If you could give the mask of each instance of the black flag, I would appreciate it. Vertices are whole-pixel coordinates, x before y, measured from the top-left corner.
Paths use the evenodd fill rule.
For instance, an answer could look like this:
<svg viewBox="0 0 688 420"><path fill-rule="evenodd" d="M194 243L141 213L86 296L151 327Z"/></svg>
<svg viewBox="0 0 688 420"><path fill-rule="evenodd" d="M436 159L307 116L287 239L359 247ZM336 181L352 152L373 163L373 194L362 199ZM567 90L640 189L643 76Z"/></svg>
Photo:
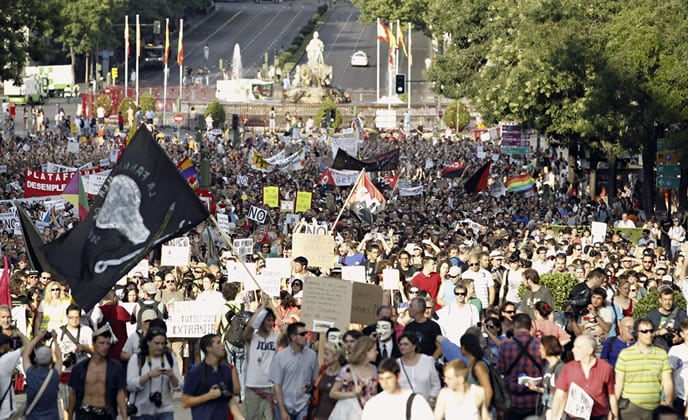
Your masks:
<svg viewBox="0 0 688 420"><path fill-rule="evenodd" d="M113 286L122 277L155 247L188 231L208 217L208 210L146 128L138 130L105 182L95 199L86 218L66 234L41 248L49 265L70 284L74 299L88 312Z"/></svg>
<svg viewBox="0 0 688 420"><path fill-rule="evenodd" d="M45 271L50 271L44 257L39 248L40 246L44 245L43 239L31 218L19 202L14 202L20 222L22 234L24 238L29 264L32 268L40 272Z"/></svg>
<svg viewBox="0 0 688 420"><path fill-rule="evenodd" d="M400 149L396 149L367 160L359 160L351 156L342 149L338 149L337 153L332 164L332 168L340 170L344 169L355 170L360 170L364 169L369 172L388 171L397 169L399 164L399 157Z"/></svg>

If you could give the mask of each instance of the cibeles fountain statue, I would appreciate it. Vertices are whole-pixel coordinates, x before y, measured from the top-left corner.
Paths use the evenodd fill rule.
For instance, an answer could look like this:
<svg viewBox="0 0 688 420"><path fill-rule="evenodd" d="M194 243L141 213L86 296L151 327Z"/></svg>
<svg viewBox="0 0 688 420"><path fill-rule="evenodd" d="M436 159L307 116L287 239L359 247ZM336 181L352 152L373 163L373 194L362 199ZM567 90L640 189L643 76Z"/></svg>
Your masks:
<svg viewBox="0 0 688 420"><path fill-rule="evenodd" d="M284 99L290 102L297 103L322 103L325 99L330 99L337 103L348 102L348 100L341 90L331 86L333 75L332 66L324 63L324 43L319 37L319 33L315 31L311 40L306 47L307 59L307 64L297 65L294 70L293 79L290 88L284 90Z"/></svg>

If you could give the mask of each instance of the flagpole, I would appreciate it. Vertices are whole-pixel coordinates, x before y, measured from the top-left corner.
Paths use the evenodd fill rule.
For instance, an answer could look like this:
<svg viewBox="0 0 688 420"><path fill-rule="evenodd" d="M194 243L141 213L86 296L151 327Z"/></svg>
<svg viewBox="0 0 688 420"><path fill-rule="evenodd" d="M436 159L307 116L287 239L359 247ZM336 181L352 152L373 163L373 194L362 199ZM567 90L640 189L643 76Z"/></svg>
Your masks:
<svg viewBox="0 0 688 420"><path fill-rule="evenodd" d="M380 98L380 66L379 61L380 63L380 40L378 36L377 37L377 32L379 29L380 22L380 18L377 18L376 35L377 54L376 77L376 102L379 102Z"/></svg>
<svg viewBox="0 0 688 420"><path fill-rule="evenodd" d="M178 56L177 60L179 68L179 107L178 112L181 112L181 104L183 96L183 57L180 61L180 55L179 53L181 50L183 55L183 44L182 46L183 38L183 19L180 19L179 24Z"/></svg>
<svg viewBox="0 0 688 420"><path fill-rule="evenodd" d="M392 38L394 35L392 31L393 24L394 23L390 22L390 28L389 30L390 34L389 39L388 57L387 88L388 110L391 110L392 84L393 84L393 69L392 67L393 63L391 62L393 59L393 47Z"/></svg>
<svg viewBox="0 0 688 420"><path fill-rule="evenodd" d="M136 97L136 102L139 106L139 67L140 45L140 18L138 14L136 16L136 44L137 42L136 49L136 71L135 69L136 77L135 81Z"/></svg>
<svg viewBox="0 0 688 420"><path fill-rule="evenodd" d="M411 87L412 55L412 41L411 24L409 21L408 26L408 54L407 61L408 61L407 65L408 71L407 69L408 74L407 81L407 107L409 115L411 115Z"/></svg>
<svg viewBox="0 0 688 420"><path fill-rule="evenodd" d="M169 70L168 66L169 44L169 18L166 18L166 35L164 49L165 47L164 56L164 75L163 98L163 113L161 126L165 126L166 116L167 92L168 76Z"/></svg>
<svg viewBox="0 0 688 420"><path fill-rule="evenodd" d="M395 74L398 74L399 70L399 51L400 35L403 36L403 31L400 26L400 21L398 18L396 24L397 22L396 32L397 36L396 40L395 57Z"/></svg>
<svg viewBox="0 0 688 420"><path fill-rule="evenodd" d="M128 15L125 15L125 37L126 37L124 49L125 60L124 67L124 93L125 97L128 97L128 82L129 78L128 71L128 66L129 46L130 42L129 38L129 24Z"/></svg>
<svg viewBox="0 0 688 420"><path fill-rule="evenodd" d="M335 220L332 225L332 230L331 228L330 234L333 234L337 224L343 213L343 212L346 208L346 206L350 199L353 193L361 178L365 173L365 169L362 169L359 175L344 203L336 219Z"/></svg>
<svg viewBox="0 0 688 420"><path fill-rule="evenodd" d="M262 293L264 297L268 296L267 294L257 281L254 275L244 262L242 258L241 259L233 246L231 238L223 231L215 217L211 214L209 217L220 233L220 234L232 251L232 253L238 258L236 258L246 271L249 275L251 279L258 288Z"/></svg>

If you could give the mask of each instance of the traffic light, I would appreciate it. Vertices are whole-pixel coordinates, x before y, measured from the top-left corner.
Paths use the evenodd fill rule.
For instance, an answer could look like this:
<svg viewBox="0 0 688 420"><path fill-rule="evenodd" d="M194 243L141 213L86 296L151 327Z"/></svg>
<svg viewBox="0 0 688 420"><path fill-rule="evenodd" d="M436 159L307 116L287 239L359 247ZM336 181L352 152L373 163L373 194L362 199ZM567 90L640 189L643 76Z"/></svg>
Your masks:
<svg viewBox="0 0 688 420"><path fill-rule="evenodd" d="M155 35L160 34L161 28L161 21L159 20L155 20L153 23L153 31Z"/></svg>
<svg viewBox="0 0 688 420"><path fill-rule="evenodd" d="M118 68L116 67L112 67L111 72L111 74L113 79L117 79L118 77Z"/></svg>
<svg viewBox="0 0 688 420"><path fill-rule="evenodd" d="M239 118L238 114L232 114L232 128L233 130L237 130L239 126Z"/></svg>
<svg viewBox="0 0 688 420"><path fill-rule="evenodd" d="M395 90L396 94L404 94L405 92L405 74L397 74L395 77Z"/></svg>
<svg viewBox="0 0 688 420"><path fill-rule="evenodd" d="M329 121L330 123L334 123L336 119L336 109L333 108L328 110Z"/></svg>

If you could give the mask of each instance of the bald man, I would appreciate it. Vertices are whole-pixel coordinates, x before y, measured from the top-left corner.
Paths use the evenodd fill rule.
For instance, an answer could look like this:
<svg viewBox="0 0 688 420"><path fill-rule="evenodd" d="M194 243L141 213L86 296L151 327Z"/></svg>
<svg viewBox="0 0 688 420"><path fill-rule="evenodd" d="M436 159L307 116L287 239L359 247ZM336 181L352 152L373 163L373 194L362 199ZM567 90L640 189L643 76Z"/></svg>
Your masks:
<svg viewBox="0 0 688 420"><path fill-rule="evenodd" d="M618 407L614 384L615 380L614 370L610 364L605 361L595 357L596 342L592 336L582 335L576 338L573 349L574 360L566 364L556 381L556 389L553 400L552 417L557 419L563 416L570 390L574 387L581 389L594 400L591 412L566 413L570 416L578 418L588 418L592 420L606 420L611 412L614 418L618 418Z"/></svg>

